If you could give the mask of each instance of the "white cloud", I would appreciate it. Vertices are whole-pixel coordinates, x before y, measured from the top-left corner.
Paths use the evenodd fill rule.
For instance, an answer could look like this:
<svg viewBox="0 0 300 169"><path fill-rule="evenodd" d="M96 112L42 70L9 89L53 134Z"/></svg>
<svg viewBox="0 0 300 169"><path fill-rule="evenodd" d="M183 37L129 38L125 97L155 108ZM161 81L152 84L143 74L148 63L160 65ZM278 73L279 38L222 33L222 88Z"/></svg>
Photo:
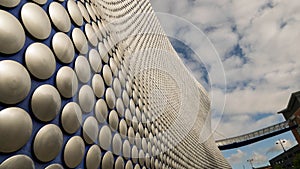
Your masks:
<svg viewBox="0 0 300 169"><path fill-rule="evenodd" d="M242 151L239 149L238 149L236 153L231 155L231 156L226 159L229 161L229 162L234 164L235 163L240 163L238 162L243 161L246 156L246 153Z"/></svg>
<svg viewBox="0 0 300 169"><path fill-rule="evenodd" d="M284 119L275 113L286 107L290 94L300 89L300 73L299 69L300 65L299 56L300 50L299 46L300 42L300 4L298 0L291 0L287 1L279 0L220 0L216 1L206 0L179 0L174 3L174 0L166 0L162 1L154 0L150 0L155 11L173 14L191 21L194 25L206 33L220 55L225 71L228 89L226 96L225 112L224 113L225 119L219 124L218 131L229 137L234 135L241 134L274 124ZM182 30L178 34L178 23L165 20L162 23L163 27L167 27L166 32L171 32L186 41L196 45L192 46L194 50L199 52L203 62L209 65L217 64L216 60L211 60L212 53L209 50L204 39L197 38L197 34L188 28ZM220 71L215 71L214 67L208 70L213 79L213 83L217 85L222 82L221 78L222 74ZM242 50L242 56L238 53L230 52L238 45ZM223 96L221 89L213 89L219 96ZM212 101L220 103L223 101L215 96ZM217 110L221 110L221 107L212 107ZM265 114L261 117L257 114ZM245 123L248 127L244 129ZM216 104L215 105L222 106L222 104ZM259 116L260 120L256 121Z"/></svg>
<svg viewBox="0 0 300 169"><path fill-rule="evenodd" d="M264 163L268 162L268 157L266 155L256 152L254 152L251 158L252 160L253 158L253 163L256 164L266 164Z"/></svg>
<svg viewBox="0 0 300 169"><path fill-rule="evenodd" d="M236 136L261 129L277 123L283 120L281 116L274 116L270 115L266 117L263 117L258 120L249 115L245 114L246 115L226 115L218 126L217 131L219 131L215 135L215 139L224 139L224 137L224 136L228 137ZM212 122L213 123L217 122L216 121L213 117ZM220 132L223 136L219 135Z"/></svg>

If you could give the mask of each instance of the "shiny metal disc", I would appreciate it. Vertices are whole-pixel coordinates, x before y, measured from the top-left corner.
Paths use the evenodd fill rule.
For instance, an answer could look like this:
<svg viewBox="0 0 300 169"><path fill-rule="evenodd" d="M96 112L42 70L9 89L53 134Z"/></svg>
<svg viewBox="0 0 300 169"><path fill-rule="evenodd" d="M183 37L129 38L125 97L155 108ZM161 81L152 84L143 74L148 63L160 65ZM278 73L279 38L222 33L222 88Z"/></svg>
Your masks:
<svg viewBox="0 0 300 169"><path fill-rule="evenodd" d="M103 42L105 49L106 47L106 51L108 51L108 52L111 57L111 47L113 46L110 46L107 40L108 37L107 36L104 40L103 38ZM108 59L108 61L109 61L109 60ZM107 63L107 62L106 61L106 63Z"/></svg>
<svg viewBox="0 0 300 169"><path fill-rule="evenodd" d="M109 64L111 69L114 76L117 77L118 75L118 71L119 71L116 63L114 59L112 58L110 58Z"/></svg>
<svg viewBox="0 0 300 169"><path fill-rule="evenodd" d="M8 8L17 6L20 2L20 0L1 0L0 3L1 6L8 7Z"/></svg>
<svg viewBox="0 0 300 169"><path fill-rule="evenodd" d="M112 130L112 131L116 131L118 128L119 120L117 112L114 110L112 110L109 114L109 125Z"/></svg>
<svg viewBox="0 0 300 169"><path fill-rule="evenodd" d="M65 131L70 134L72 134L76 132L80 127L82 123L82 113L81 109L78 104L74 102L69 102L71 103L66 104L62 111L61 120L62 126Z"/></svg>
<svg viewBox="0 0 300 169"><path fill-rule="evenodd" d="M45 84L37 88L34 92L32 96L31 103L31 107L34 114L38 119L45 122L53 120L59 112L60 111L61 103L61 99L59 94L57 90L53 86Z"/></svg>
<svg viewBox="0 0 300 169"><path fill-rule="evenodd" d="M120 82L122 87L125 88L126 82L125 78L122 72L120 71L119 70L119 77L118 75L119 79Z"/></svg>
<svg viewBox="0 0 300 169"><path fill-rule="evenodd" d="M115 106L116 98L113 90L111 89L113 88L108 88L106 91L105 97L106 101L107 104L109 108L113 109Z"/></svg>
<svg viewBox="0 0 300 169"><path fill-rule="evenodd" d="M140 151L141 148L141 138L139 133L137 132L135 136L135 144Z"/></svg>
<svg viewBox="0 0 300 169"><path fill-rule="evenodd" d="M61 4L56 2L52 2L49 6L49 14L51 19L53 23L57 28L58 29L63 32L69 32L69 31L71 27L71 22L68 14L66 10Z"/></svg>
<svg viewBox="0 0 300 169"><path fill-rule="evenodd" d="M123 119L121 119L119 123L119 131L122 138L125 138L127 135L127 125L125 120Z"/></svg>
<svg viewBox="0 0 300 169"><path fill-rule="evenodd" d="M19 102L23 100L28 94L30 90L31 86L31 79L28 72L27 71L20 63L10 60L3 60L5 61L0 61L0 102L7 104L14 104Z"/></svg>
<svg viewBox="0 0 300 169"><path fill-rule="evenodd" d="M97 74L95 74L92 79L92 87L95 94L98 98L100 98L104 95L105 87L104 82L101 75Z"/></svg>
<svg viewBox="0 0 300 169"><path fill-rule="evenodd" d="M112 143L112 152L116 155L121 155L122 145L122 140L120 134L116 133L113 138Z"/></svg>
<svg viewBox="0 0 300 169"><path fill-rule="evenodd" d="M128 139L131 144L134 144L135 136L134 129L131 127L129 127L127 134L128 132Z"/></svg>
<svg viewBox="0 0 300 169"><path fill-rule="evenodd" d="M90 21L90 17L84 5L79 1L77 1L77 3L79 10L80 10L83 17L89 24L91 20Z"/></svg>
<svg viewBox="0 0 300 169"><path fill-rule="evenodd" d="M98 28L100 32L102 35L102 37L106 37L106 34L103 27L102 22L101 24L100 20L97 21Z"/></svg>
<svg viewBox="0 0 300 169"><path fill-rule="evenodd" d="M101 42L99 42L98 45L98 51L103 61L106 63L110 60L109 59L108 53L103 43Z"/></svg>
<svg viewBox="0 0 300 169"><path fill-rule="evenodd" d="M61 62L66 63L70 63L73 61L75 53L74 47L72 42L69 36L61 32L58 32L53 36L52 43L53 50L56 56Z"/></svg>
<svg viewBox="0 0 300 169"><path fill-rule="evenodd" d="M128 160L125 166L125 169L133 169L133 165L131 161L132 160Z"/></svg>
<svg viewBox="0 0 300 169"><path fill-rule="evenodd" d="M96 102L95 109L95 115L99 123L103 123L106 122L108 114L108 110L106 102L102 99L100 99Z"/></svg>
<svg viewBox="0 0 300 169"><path fill-rule="evenodd" d="M83 18L81 12L76 3L74 0L68 0L67 4L67 8L70 15L75 24L79 26L82 26L83 22Z"/></svg>
<svg viewBox="0 0 300 169"><path fill-rule="evenodd" d="M45 169L64 169L62 165L57 163L56 164L52 164L46 167Z"/></svg>
<svg viewBox="0 0 300 169"><path fill-rule="evenodd" d="M95 103L95 97L93 91L89 85L85 85L83 86L82 86L79 92L79 97L78 95L79 103L80 106L84 112L91 112L93 110Z"/></svg>
<svg viewBox="0 0 300 169"><path fill-rule="evenodd" d="M1 169L21 169L19 168L26 169L35 169L34 163L31 158L26 155L15 155L11 157L2 162L0 166Z"/></svg>
<svg viewBox="0 0 300 169"><path fill-rule="evenodd" d="M138 164L137 163L134 167L134 169L141 169L140 165Z"/></svg>
<svg viewBox="0 0 300 169"><path fill-rule="evenodd" d="M31 136L32 130L32 121L28 113L24 110L20 108L16 107L9 107L11 108L7 108L0 111L0 152L6 153L13 152L19 149L25 145Z"/></svg>
<svg viewBox="0 0 300 169"><path fill-rule="evenodd" d="M62 148L63 140L63 135L59 127L53 124L49 124L47 125L46 125L39 130L35 137L33 145L33 150L35 155L40 161L44 162L48 162L52 160L58 155Z"/></svg>
<svg viewBox="0 0 300 169"><path fill-rule="evenodd" d="M98 38L98 40L102 41L102 36L100 31L96 23L94 22L92 22L92 27L94 31Z"/></svg>
<svg viewBox="0 0 300 169"><path fill-rule="evenodd" d="M96 119L92 116L89 116L85 121L83 125L83 137L86 143L89 144L94 144L92 143L96 142L98 135L99 128L98 127L98 123Z"/></svg>
<svg viewBox="0 0 300 169"><path fill-rule="evenodd" d="M84 56L78 56L75 62L75 71L79 80L84 83L86 83L90 80L91 76L91 73L90 66L87 60Z"/></svg>
<svg viewBox="0 0 300 169"><path fill-rule="evenodd" d="M3 53L8 54L12 54L17 52L22 49L25 43L25 33L23 28L17 18L11 14L5 11L1 10L0 11L0 52ZM16 0L2 1L4 0L0 1L0 6L2 3L9 4L12 2L19 3L21 1L19 0L18 1L18 2Z"/></svg>
<svg viewBox="0 0 300 169"><path fill-rule="evenodd" d="M144 152L147 152L147 146L148 146L146 138L142 138L142 148Z"/></svg>
<svg viewBox="0 0 300 169"><path fill-rule="evenodd" d="M111 129L106 125L105 125L100 129L99 136L99 144L101 148L105 150L109 150L111 146L112 136Z"/></svg>
<svg viewBox="0 0 300 169"><path fill-rule="evenodd" d="M92 49L89 52L89 58L88 56L89 62L94 72L99 73L101 71L102 67L102 61L100 56L98 52L96 51L98 50Z"/></svg>
<svg viewBox="0 0 300 169"><path fill-rule="evenodd" d="M102 161L102 166L100 166L104 169L113 169L114 165L114 157L112 153L113 152L107 151L104 155Z"/></svg>
<svg viewBox="0 0 300 169"><path fill-rule="evenodd" d="M131 156L133 163L137 163L138 161L138 149L136 145L133 145L131 152Z"/></svg>
<svg viewBox="0 0 300 169"><path fill-rule="evenodd" d="M62 96L66 98L70 98L74 96L76 93L78 89L78 80L76 74L73 70L73 69L67 66L63 66L65 67L60 68L58 72L57 71L56 80L56 84L58 89Z"/></svg>
<svg viewBox="0 0 300 169"><path fill-rule="evenodd" d="M96 18L96 16L94 12L89 4L90 3L85 3L86 8L89 14L95 23L97 21Z"/></svg>
<svg viewBox="0 0 300 169"><path fill-rule="evenodd" d="M120 156L116 159L115 164L115 169L124 169L125 165L123 158Z"/></svg>
<svg viewBox="0 0 300 169"><path fill-rule="evenodd" d="M44 44L40 43L32 43L27 49L25 53L25 59L26 65L30 72L32 74L36 77L43 80L51 77L55 71L56 67L56 61L54 56L52 52L49 48L49 47Z"/></svg>
<svg viewBox="0 0 300 169"><path fill-rule="evenodd" d="M123 90L122 95L122 99L125 107L128 107L129 105L129 97L126 90Z"/></svg>
<svg viewBox="0 0 300 169"><path fill-rule="evenodd" d="M150 155L147 153L146 152L145 159L145 164L147 168L150 168Z"/></svg>
<svg viewBox="0 0 300 169"><path fill-rule="evenodd" d="M93 29L91 25L87 23L86 25L85 23L85 33L88 39L88 40L92 46L96 47L98 43L98 39L96 38L98 38Z"/></svg>
<svg viewBox="0 0 300 169"><path fill-rule="evenodd" d="M133 100L131 98L130 101L130 107L129 107L132 115L135 115L135 109L136 111L135 107L136 108Z"/></svg>
<svg viewBox="0 0 300 169"><path fill-rule="evenodd" d="M117 97L121 97L122 91L121 85L119 79L118 78L114 78L113 84L113 88L115 93Z"/></svg>
<svg viewBox="0 0 300 169"><path fill-rule="evenodd" d="M66 165L70 168L74 168L80 164L84 157L85 151L85 146L84 142L81 137L77 136L74 136L70 139L69 139L64 149L64 161Z"/></svg>
<svg viewBox="0 0 300 169"><path fill-rule="evenodd" d="M124 158L127 159L131 157L131 148L130 143L127 139L123 142L122 153Z"/></svg>
<svg viewBox="0 0 300 169"><path fill-rule="evenodd" d="M31 0L34 2L38 4L43 5L48 1L46 0Z"/></svg>
<svg viewBox="0 0 300 169"><path fill-rule="evenodd" d="M99 18L97 19L101 19L98 12L96 8L97 8L95 4L96 3L91 3L93 4L90 4L93 11L96 17L96 19Z"/></svg>
<svg viewBox="0 0 300 169"><path fill-rule="evenodd" d="M112 78L112 73L110 68L106 63L103 67L103 72L102 70L103 74L103 78L105 83L109 86L113 85L112 84L113 76Z"/></svg>
<svg viewBox="0 0 300 169"><path fill-rule="evenodd" d="M124 117L124 106L123 102L121 98L118 98L116 102L116 107L119 117Z"/></svg>
<svg viewBox="0 0 300 169"><path fill-rule="evenodd" d="M138 161L139 159L139 163L142 167L144 165L145 161L145 155L143 150L140 150L139 152Z"/></svg>
<svg viewBox="0 0 300 169"><path fill-rule="evenodd" d="M132 115L129 109L126 109L125 114L125 119L128 126L130 126L132 119Z"/></svg>
<svg viewBox="0 0 300 169"><path fill-rule="evenodd" d="M27 29L30 34L36 38L42 40L48 38L51 32L51 24L47 14L41 7L33 3L27 3L22 7L21 12L21 17L26 29Z"/></svg>
<svg viewBox="0 0 300 169"><path fill-rule="evenodd" d="M98 145L94 145L92 146L91 146L87 153L86 158L86 167L89 169L96 169L100 167L101 158L102 154L101 155L101 150Z"/></svg>
<svg viewBox="0 0 300 169"><path fill-rule="evenodd" d="M88 51L88 45L87 40L83 32L78 28L74 28L72 32L72 38L75 46L78 51L82 54L86 54ZM71 1L73 0L68 0Z"/></svg>

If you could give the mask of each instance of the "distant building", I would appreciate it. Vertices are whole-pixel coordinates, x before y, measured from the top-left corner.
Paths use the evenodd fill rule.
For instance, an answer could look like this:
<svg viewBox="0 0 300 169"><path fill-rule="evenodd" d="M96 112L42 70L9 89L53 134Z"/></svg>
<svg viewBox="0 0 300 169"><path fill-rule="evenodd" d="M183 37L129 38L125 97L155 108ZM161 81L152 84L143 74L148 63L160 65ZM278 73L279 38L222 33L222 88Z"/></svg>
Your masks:
<svg viewBox="0 0 300 169"><path fill-rule="evenodd" d="M299 145L300 141L300 126L299 128L300 120L300 91L294 93L292 93L288 104L286 109L283 110L277 113L282 114L284 115L285 119L290 121L290 126L297 124L298 124L298 127L292 130L292 132L298 143Z"/></svg>
<svg viewBox="0 0 300 169"><path fill-rule="evenodd" d="M294 161L298 154L299 156L300 154L300 147L297 145L288 150L275 157L269 161L273 169L276 169L276 167L281 167L283 169L288 169L295 168L294 163Z"/></svg>

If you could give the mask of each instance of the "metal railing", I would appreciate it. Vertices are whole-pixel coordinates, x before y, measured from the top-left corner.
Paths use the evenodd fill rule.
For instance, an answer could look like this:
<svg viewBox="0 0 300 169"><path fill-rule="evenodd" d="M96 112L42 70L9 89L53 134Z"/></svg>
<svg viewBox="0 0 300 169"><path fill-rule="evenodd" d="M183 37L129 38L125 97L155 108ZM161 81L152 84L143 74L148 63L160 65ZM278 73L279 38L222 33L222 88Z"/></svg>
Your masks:
<svg viewBox="0 0 300 169"><path fill-rule="evenodd" d="M235 148L243 146L274 136L290 130L298 126L295 122L288 121L284 121L284 122L279 123L262 129L249 133L234 137L225 139L219 140L216 141L217 146L222 150Z"/></svg>

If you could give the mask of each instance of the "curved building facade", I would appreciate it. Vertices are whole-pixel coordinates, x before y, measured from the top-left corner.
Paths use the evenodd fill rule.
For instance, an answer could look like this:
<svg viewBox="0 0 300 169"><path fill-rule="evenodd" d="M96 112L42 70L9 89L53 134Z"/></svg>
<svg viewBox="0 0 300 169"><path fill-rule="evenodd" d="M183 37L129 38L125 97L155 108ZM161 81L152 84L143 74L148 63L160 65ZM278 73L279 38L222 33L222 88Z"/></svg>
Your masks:
<svg viewBox="0 0 300 169"><path fill-rule="evenodd" d="M206 125L209 119L210 103L207 93L188 71L171 45L154 13L148 0L77 0L60 0L56 1L44 0L0 0L0 7L0 169L37 168L57 169L62 168L101 168L105 169L116 168L136 169L141 168L231 168L217 147L210 133L210 127Z"/></svg>

